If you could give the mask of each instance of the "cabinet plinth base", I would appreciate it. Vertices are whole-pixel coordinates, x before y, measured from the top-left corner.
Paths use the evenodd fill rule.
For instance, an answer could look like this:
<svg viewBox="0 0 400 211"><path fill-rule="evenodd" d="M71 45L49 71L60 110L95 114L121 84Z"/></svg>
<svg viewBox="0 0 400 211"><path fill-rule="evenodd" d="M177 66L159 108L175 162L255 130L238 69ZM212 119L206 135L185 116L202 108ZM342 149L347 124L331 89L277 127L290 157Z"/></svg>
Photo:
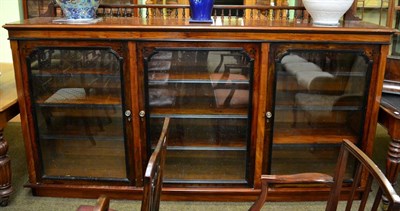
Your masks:
<svg viewBox="0 0 400 211"><path fill-rule="evenodd" d="M235 202L253 202L259 195L261 190L250 188L168 188L163 188L162 196L161 200L170 201L209 201L222 202L226 201ZM142 189L125 186L113 187L96 187L74 186L68 185L68 187L56 185L28 185L25 187L30 187L34 196L56 197L77 198L97 198L101 193L115 199L142 200ZM275 188L270 190L268 200L277 202L282 201L326 201L329 194L329 188L294 188L286 189ZM348 196L348 192L344 191L341 196L344 200Z"/></svg>

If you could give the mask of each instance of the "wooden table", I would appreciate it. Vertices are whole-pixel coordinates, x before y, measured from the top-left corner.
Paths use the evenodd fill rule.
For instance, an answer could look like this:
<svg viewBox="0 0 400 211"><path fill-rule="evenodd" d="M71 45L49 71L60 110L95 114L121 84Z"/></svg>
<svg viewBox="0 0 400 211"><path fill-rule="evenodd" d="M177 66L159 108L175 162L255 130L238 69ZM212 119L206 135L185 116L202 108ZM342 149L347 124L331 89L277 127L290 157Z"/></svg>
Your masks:
<svg viewBox="0 0 400 211"><path fill-rule="evenodd" d="M389 94L383 93L382 96L381 102L378 119L378 122L382 125L387 129L388 133L392 140L390 142L387 156L386 171L386 175L391 183L394 184L398 176L399 170L400 164L399 166L400 160L400 95L394 94Z"/></svg>
<svg viewBox="0 0 400 211"><path fill-rule="evenodd" d="M0 206L6 206L10 195L13 191L11 184L11 166L10 159L7 155L8 148L8 144L6 140L3 136L3 130L9 120L19 114L19 110L16 90L14 77L14 73L12 64L0 63L0 73L1 71L0 80Z"/></svg>

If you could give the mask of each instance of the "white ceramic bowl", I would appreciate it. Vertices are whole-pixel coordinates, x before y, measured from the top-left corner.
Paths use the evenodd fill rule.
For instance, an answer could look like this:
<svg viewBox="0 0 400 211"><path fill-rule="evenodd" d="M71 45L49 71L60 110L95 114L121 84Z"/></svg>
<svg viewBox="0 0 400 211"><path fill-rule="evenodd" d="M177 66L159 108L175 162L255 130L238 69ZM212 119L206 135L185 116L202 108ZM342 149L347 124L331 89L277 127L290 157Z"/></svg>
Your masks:
<svg viewBox="0 0 400 211"><path fill-rule="evenodd" d="M303 0L303 3L306 9L311 16L313 20L313 24L318 25L331 26L335 26L339 24L340 19L352 5L354 0Z"/></svg>

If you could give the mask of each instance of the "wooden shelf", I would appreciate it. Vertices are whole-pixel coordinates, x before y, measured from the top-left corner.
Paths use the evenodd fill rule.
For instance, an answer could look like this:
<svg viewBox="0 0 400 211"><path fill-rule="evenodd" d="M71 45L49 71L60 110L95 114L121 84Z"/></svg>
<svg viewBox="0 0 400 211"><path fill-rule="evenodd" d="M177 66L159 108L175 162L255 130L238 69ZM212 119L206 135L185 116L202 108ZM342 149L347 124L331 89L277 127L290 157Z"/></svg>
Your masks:
<svg viewBox="0 0 400 211"><path fill-rule="evenodd" d="M359 135L350 129L348 125L333 125L317 128L307 124L292 126L290 124L276 123L274 129L274 144L337 144L341 143L343 139L347 139L357 143Z"/></svg>
<svg viewBox="0 0 400 211"><path fill-rule="evenodd" d="M198 84L239 84L248 85L250 84L249 80L234 80L228 79L212 80L210 77L210 73L196 73L192 74L184 73L180 74L176 73L169 73L164 77L168 77L168 79L165 78L161 79L157 77L154 77L157 79L151 80L153 79L149 79L149 83L159 84L168 83L173 83L177 84L182 83L187 84L185 83ZM162 73L165 74L167 73Z"/></svg>
<svg viewBox="0 0 400 211"><path fill-rule="evenodd" d="M39 76L35 75L33 79L36 82L40 83L49 89L54 90L64 88L73 88L96 89L107 89L107 92L115 88L118 92L121 88L121 82L119 76L107 76L101 77L93 75L91 76L86 76L82 77L82 75L75 75L66 77L57 75L58 76ZM62 83L58 82L62 79Z"/></svg>
<svg viewBox="0 0 400 211"><path fill-rule="evenodd" d="M77 141L65 139L63 140L55 140L43 141L42 145L49 150L45 150L43 156L44 174L46 177L51 176L69 177L79 179L79 177L106 178L109 180L111 178L127 178L126 171L125 155L124 142L108 141L99 141L94 145L88 141Z"/></svg>
<svg viewBox="0 0 400 211"><path fill-rule="evenodd" d="M206 119L183 119L171 118L169 127L168 140L168 150L175 151L185 150L198 151L246 151L248 147L248 142L247 131L248 123L247 119L226 119L222 120L205 118ZM151 134L159 134L161 129L162 119L151 119ZM150 135L152 146L154 149L158 137Z"/></svg>
<svg viewBox="0 0 400 211"><path fill-rule="evenodd" d="M152 118L162 118L168 116L174 118L236 118L243 119L248 118L248 108L152 108L150 116Z"/></svg>
<svg viewBox="0 0 400 211"><path fill-rule="evenodd" d="M47 95L37 97L36 103L40 106L48 106L55 105L59 106L66 105L121 105L121 97L118 95L106 92L103 92L103 90L94 94L86 93L84 88L63 88L58 90L54 93L50 93Z"/></svg>
<svg viewBox="0 0 400 211"><path fill-rule="evenodd" d="M239 181L245 182L245 176L244 172L246 167L245 162L246 152L242 151L216 151L212 152L208 151L169 151L166 161L164 175L164 180L167 184L168 182L187 181L192 181L196 183L207 183L213 180L214 184L216 181L227 180L231 183L236 183ZM196 165L196 169L192 167Z"/></svg>
<svg viewBox="0 0 400 211"><path fill-rule="evenodd" d="M179 139L170 138L168 145L168 149L171 150L189 150L198 151L198 150L202 151L213 150L213 151L218 150L228 150L241 151L246 150L247 144L246 145L246 140L235 137L236 139L225 140L205 139L197 139L191 138L190 140L188 139L183 140Z"/></svg>
<svg viewBox="0 0 400 211"><path fill-rule="evenodd" d="M337 161L340 144L337 142L336 147L328 146L330 147L320 147L324 145L304 145L300 147L298 146L291 147L286 145L281 147L282 146L274 147L272 153L271 170L270 174L292 174L302 172L315 172L316 168L321 173L325 173L331 175L333 174Z"/></svg>
<svg viewBox="0 0 400 211"><path fill-rule="evenodd" d="M70 76L88 76L92 75L95 76L118 76L118 78L120 73L119 69L116 71L110 68L101 67L91 68L77 68L69 67L64 69L57 67L52 67L54 68L33 69L32 71L32 75L35 76L48 76L46 77L53 76L63 77Z"/></svg>
<svg viewBox="0 0 400 211"><path fill-rule="evenodd" d="M117 119L97 118L94 117L90 118L86 118L77 116L74 118L69 117L59 118L53 118L51 121L51 125L47 125L44 123L38 127L40 131L39 135L41 140L80 140L84 141L86 140L97 141L112 140L120 142L124 142L124 136L122 126L123 128L121 119Z"/></svg>

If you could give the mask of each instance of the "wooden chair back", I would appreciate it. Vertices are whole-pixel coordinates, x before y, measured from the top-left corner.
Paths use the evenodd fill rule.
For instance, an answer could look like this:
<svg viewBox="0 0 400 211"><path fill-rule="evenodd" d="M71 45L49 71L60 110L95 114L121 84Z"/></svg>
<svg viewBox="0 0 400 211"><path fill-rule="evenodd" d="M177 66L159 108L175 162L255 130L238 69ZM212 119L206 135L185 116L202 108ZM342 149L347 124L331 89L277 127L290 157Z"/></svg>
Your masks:
<svg viewBox="0 0 400 211"><path fill-rule="evenodd" d="M210 79L212 82L212 86L214 90L214 95L216 103L216 107L220 108L223 107L244 107L248 105L249 97L249 86L246 82L250 81L249 72L251 71L252 67L249 57L248 59L244 54L240 53L231 53L227 52L227 53L220 54L220 61L216 67L210 75Z"/></svg>
<svg viewBox="0 0 400 211"><path fill-rule="evenodd" d="M400 198L395 191L392 185L386 177L373 161L361 150L351 142L347 140L344 140L340 151L337 165L335 170L334 181L327 205L326 210L337 210L341 192L344 190L343 185L350 158L354 158L355 162L354 165L355 165L353 178L350 191L350 195L347 200L346 210L351 210L355 199L360 192L361 191L359 210L378 210L380 204L382 200L382 194L384 195L388 202L386 210L391 211L396 211L400 210ZM375 191L375 196L370 196L372 189L372 185L374 181L377 183L377 190ZM367 209L366 206L369 199L373 199L372 207ZM367 176L366 181L362 180L363 176Z"/></svg>
<svg viewBox="0 0 400 211"><path fill-rule="evenodd" d="M332 185L326 208L327 211L332 211L337 210L338 204L342 193L345 192L348 194L346 206L346 210L356 210L352 205L357 204L359 210L377 210L382 200L382 194L387 198L387 203L384 208L389 211L396 211L400 210L400 198L395 191L392 185L381 171L366 154L350 141L344 140L340 150L334 176L332 177L326 174L314 173L307 173L291 175L263 175L261 179L262 181L262 191L259 197L249 210L254 211L260 210L268 196L268 190L269 184L294 184L317 183ZM374 180L377 185L377 190L372 191L372 186ZM351 175L352 179L347 180L347 171L351 171ZM354 203L355 199L360 199L358 203ZM367 203L372 199L374 203ZM367 204L372 206L367 208ZM370 195L373 192L375 196ZM363 178L367 178L365 181Z"/></svg>
<svg viewBox="0 0 400 211"><path fill-rule="evenodd" d="M155 149L150 158L145 172L144 179L144 189L141 208L141 211L158 211L159 209L160 201L162 186L163 172L165 161L167 146L167 136L169 125L170 118L165 118L162 130L157 144Z"/></svg>

